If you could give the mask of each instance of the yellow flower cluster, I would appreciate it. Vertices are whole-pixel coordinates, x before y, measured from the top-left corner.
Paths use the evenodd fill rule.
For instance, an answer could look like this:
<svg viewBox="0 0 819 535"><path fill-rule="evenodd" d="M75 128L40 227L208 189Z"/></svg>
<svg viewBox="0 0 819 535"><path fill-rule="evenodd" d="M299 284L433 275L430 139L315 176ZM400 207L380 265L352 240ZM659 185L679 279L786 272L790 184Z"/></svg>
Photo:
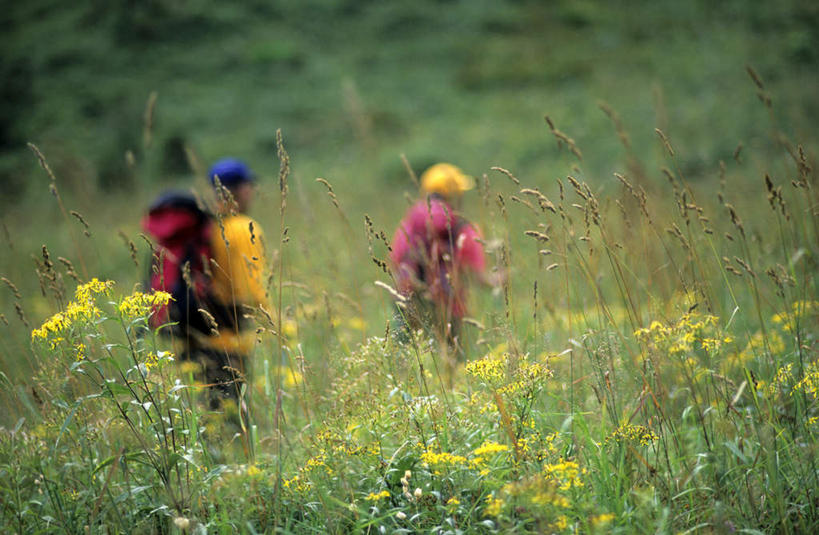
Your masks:
<svg viewBox="0 0 819 535"><path fill-rule="evenodd" d="M336 444L332 446L332 451L336 453L342 453L349 456L368 455L378 455L380 451L377 444L371 444L363 446L358 446L349 444L346 442Z"/></svg>
<svg viewBox="0 0 819 535"><path fill-rule="evenodd" d="M366 496L364 500L376 502L390 497L390 492L387 490L383 490L377 493L371 493Z"/></svg>
<svg viewBox="0 0 819 535"><path fill-rule="evenodd" d="M648 328L642 328L635 331L634 335L637 339L642 341L657 340L661 340L669 337L672 333L672 329L663 325L660 321L654 320Z"/></svg>
<svg viewBox="0 0 819 535"><path fill-rule="evenodd" d="M145 362L145 366L148 371L157 366L159 361L158 355L154 352L150 352L147 356Z"/></svg>
<svg viewBox="0 0 819 535"><path fill-rule="evenodd" d="M323 443L320 447L325 448L325 451L331 451L334 453L341 453L349 456L366 455L377 455L381 452L378 443L373 443L361 446L344 439L337 433L328 429L317 432L315 438L316 442Z"/></svg>
<svg viewBox="0 0 819 535"><path fill-rule="evenodd" d="M594 527L600 527L608 524L614 519L615 515L612 513L606 513L602 514L596 515L590 518L590 524Z"/></svg>
<svg viewBox="0 0 819 535"><path fill-rule="evenodd" d="M792 381L793 377L792 372L793 364L790 363L778 369L776 374L769 385L767 385L767 392L769 396L773 396L777 393L779 389L786 385L787 383Z"/></svg>
<svg viewBox="0 0 819 535"><path fill-rule="evenodd" d="M555 443L560 434L557 431L543 437L543 448L536 453L535 459L539 462L546 460L551 455L557 454L558 448Z"/></svg>
<svg viewBox="0 0 819 535"><path fill-rule="evenodd" d="M93 295L105 293L114 285L114 281L109 280L105 281L101 281L94 277L88 282L77 287L75 291L75 300L80 303L84 303L93 300Z"/></svg>
<svg viewBox="0 0 819 535"><path fill-rule="evenodd" d="M485 441L480 447L476 449L472 452L474 456L479 457L484 457L491 456L495 454L500 452L504 452L509 450L508 446L491 441Z"/></svg>
<svg viewBox="0 0 819 535"><path fill-rule="evenodd" d="M553 373L545 363L531 362L526 355L514 359L510 354L493 352L478 360L467 363L466 368L467 373L475 377L494 390L499 394L509 396L518 394L531 395L535 387L544 379L552 377Z"/></svg>
<svg viewBox="0 0 819 535"><path fill-rule="evenodd" d="M616 429L606 437L605 442L606 445L616 442L629 442L636 443L642 446L646 446L660 438L645 426L623 423Z"/></svg>
<svg viewBox="0 0 819 535"><path fill-rule="evenodd" d="M524 498L539 509L549 506L565 509L571 507L571 502L566 496L560 493L572 487L561 489L561 483L558 479L550 477L544 473L512 483L508 483L502 488L502 492L507 495Z"/></svg>
<svg viewBox="0 0 819 535"><path fill-rule="evenodd" d="M521 392L528 392L542 380L553 376L553 372L545 364L528 362L524 357L519 363L518 370L515 376L515 380L499 388L497 393L508 395L515 394Z"/></svg>
<svg viewBox="0 0 819 535"><path fill-rule="evenodd" d="M312 457L306 461L305 465L303 469L306 472L310 472L316 468L323 467L328 474L332 474L332 470L326 463L327 456L324 454L320 454L320 455Z"/></svg>
<svg viewBox="0 0 819 535"><path fill-rule="evenodd" d="M57 335L66 330L71 323L70 318L61 312L58 312L43 323L41 327L32 331L31 335L33 340L37 338L47 339L51 335Z"/></svg>
<svg viewBox="0 0 819 535"><path fill-rule="evenodd" d="M262 474L262 470L258 468L255 464L250 464L249 466L248 464L246 471L246 475L250 477L254 477L258 476Z"/></svg>
<svg viewBox="0 0 819 535"><path fill-rule="evenodd" d="M484 511L486 516L497 517L501 512L505 504L504 500L501 498L488 495L486 499L486 507Z"/></svg>
<svg viewBox="0 0 819 535"><path fill-rule="evenodd" d="M466 366L466 372L485 382L493 384L499 383L503 380L504 376L505 361L493 357L490 355L481 359L469 362Z"/></svg>
<svg viewBox="0 0 819 535"><path fill-rule="evenodd" d="M492 441L485 441L483 445L473 451L472 454L473 458L468 461L471 468L479 470L480 475L485 476L489 474L490 472L486 465L487 461L497 454L504 452L509 451L509 447Z"/></svg>
<svg viewBox="0 0 819 535"><path fill-rule="evenodd" d="M63 339L59 336L78 320L90 320L100 316L100 310L95 306L94 295L107 292L113 285L114 281L100 281L96 278L92 278L89 282L78 286L75 291L75 299L67 304L65 311L58 312L45 321L40 328L33 330L31 334L32 340L39 339L47 340L51 337L56 337L52 341L52 348Z"/></svg>
<svg viewBox="0 0 819 535"><path fill-rule="evenodd" d="M282 483L284 488L291 491L298 493L304 493L310 488L310 484L301 474L297 474L289 479L285 479Z"/></svg>
<svg viewBox="0 0 819 535"><path fill-rule="evenodd" d="M564 515L560 515L556 520L551 526L551 528L559 532L565 530L568 526L568 518Z"/></svg>
<svg viewBox="0 0 819 535"><path fill-rule="evenodd" d="M445 452L437 453L426 450L421 455L421 461L425 466L434 468L451 466L452 467L465 466L469 463L466 457Z"/></svg>
<svg viewBox="0 0 819 535"><path fill-rule="evenodd" d="M532 503L541 506L551 505L560 508L569 508L571 504L570 500L563 495L558 493L553 489L549 489L545 490L540 490L533 493L530 498Z"/></svg>
<svg viewBox="0 0 819 535"><path fill-rule="evenodd" d="M819 369L816 364L810 364L805 371L804 377L794 386L794 390L791 393L799 391L811 396L815 399L819 399Z"/></svg>
<svg viewBox="0 0 819 535"><path fill-rule="evenodd" d="M580 476L587 473L585 468L581 469L577 463L572 461L561 460L560 462L553 464L546 464L543 471L545 476L554 480L558 483L559 489L565 491L574 488L578 488L584 486Z"/></svg>
<svg viewBox="0 0 819 535"><path fill-rule="evenodd" d="M671 354L676 355L690 352L697 349L702 349L708 352L717 351L723 344L732 342L731 337L723 337L718 327L718 318L710 315L701 316L692 312L684 314L676 323L667 326L656 320L652 321L649 327L636 330L633 334L639 341L665 349Z"/></svg>
<svg viewBox="0 0 819 535"><path fill-rule="evenodd" d="M151 312L154 307L158 307L166 305L170 302L172 296L168 293L163 291L157 291L151 294L139 292L135 292L131 295L124 298L118 307L119 312L124 316L130 318L134 318L147 316Z"/></svg>
<svg viewBox="0 0 819 535"><path fill-rule="evenodd" d="M333 473L333 469L326 464L327 456L323 453L316 456L309 458L304 465L298 469L298 473L291 478L283 481L283 488L300 493L306 492L311 486L307 476L317 468L322 467L328 475Z"/></svg>
<svg viewBox="0 0 819 535"><path fill-rule="evenodd" d="M544 453L557 453L557 448L555 444L556 439L559 437L559 433L560 432L556 431L544 437L545 442Z"/></svg>
<svg viewBox="0 0 819 535"><path fill-rule="evenodd" d="M790 332L793 328L793 324L804 317L819 311L819 301L795 301L791 306L791 311L776 314L772 317L772 321L777 324L782 324L783 331Z"/></svg>

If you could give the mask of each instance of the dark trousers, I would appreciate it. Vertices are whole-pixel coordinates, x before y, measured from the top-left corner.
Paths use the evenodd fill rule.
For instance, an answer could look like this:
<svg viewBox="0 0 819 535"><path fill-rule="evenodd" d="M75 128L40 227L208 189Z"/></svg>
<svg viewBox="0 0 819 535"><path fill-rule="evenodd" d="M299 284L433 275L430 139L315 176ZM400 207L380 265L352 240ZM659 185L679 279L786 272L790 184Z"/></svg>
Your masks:
<svg viewBox="0 0 819 535"><path fill-rule="evenodd" d="M434 337L440 341L445 341L449 349L449 353L459 360L464 360L464 352L460 338L462 323L461 318L447 317L446 309L417 295L413 295L407 302L404 308L396 307L391 327L396 334L398 340L402 342L409 342L410 331L422 329L429 335Z"/></svg>
<svg viewBox="0 0 819 535"><path fill-rule="evenodd" d="M210 409L219 409L225 399L230 399L237 401L242 387L245 382L245 356L220 350L198 346L192 346L187 349L182 359L200 363L201 369L197 378L208 386L208 396Z"/></svg>

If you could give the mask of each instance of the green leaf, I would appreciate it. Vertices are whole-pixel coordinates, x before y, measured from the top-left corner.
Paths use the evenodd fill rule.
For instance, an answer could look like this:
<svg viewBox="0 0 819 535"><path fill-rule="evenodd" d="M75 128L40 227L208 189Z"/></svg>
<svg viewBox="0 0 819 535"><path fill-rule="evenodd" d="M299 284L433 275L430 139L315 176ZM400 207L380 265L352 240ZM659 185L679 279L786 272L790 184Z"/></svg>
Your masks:
<svg viewBox="0 0 819 535"><path fill-rule="evenodd" d="M725 442L724 445L739 459L744 463L748 462L747 461L747 457L740 451L735 443L731 442Z"/></svg>
<svg viewBox="0 0 819 535"><path fill-rule="evenodd" d="M25 422L25 418L21 417L17 422L12 432L12 434L16 434L21 428L24 422Z"/></svg>
<svg viewBox="0 0 819 535"><path fill-rule="evenodd" d="M153 488L153 485L145 485L134 487L120 494L114 499L114 503L117 504L121 503L128 498L139 494L149 489Z"/></svg>
<svg viewBox="0 0 819 535"><path fill-rule="evenodd" d="M64 421L61 427L60 431L56 440L52 451L56 450L57 447L61 438L68 426L71 422L79 406L79 401L73 407Z"/></svg>
<svg viewBox="0 0 819 535"><path fill-rule="evenodd" d="M128 396L132 395L129 389L123 385L115 382L111 380L106 381L107 386L107 390L114 395L128 395Z"/></svg>

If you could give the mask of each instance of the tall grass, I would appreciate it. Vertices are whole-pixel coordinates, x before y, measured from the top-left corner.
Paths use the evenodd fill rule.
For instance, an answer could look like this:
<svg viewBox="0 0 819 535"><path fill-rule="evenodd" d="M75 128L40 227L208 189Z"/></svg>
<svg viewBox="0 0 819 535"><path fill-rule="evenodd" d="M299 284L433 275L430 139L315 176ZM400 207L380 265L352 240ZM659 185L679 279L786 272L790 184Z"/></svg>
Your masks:
<svg viewBox="0 0 819 535"><path fill-rule="evenodd" d="M166 339L146 326L151 303L164 296L132 291L128 281L97 282L91 260L79 275L70 260L54 264L46 247L38 252L36 279L53 308L46 319L24 313L30 300L8 276L2 281L20 309L20 318L7 318L2 395L7 407L0 451L1 522L16 532L437 532L811 533L818 528L816 439L819 404L817 260L819 231L816 172L808 151L780 133L762 81L751 73L763 103L772 110L772 142L783 158L750 168L738 154L707 181L685 177L672 136L656 131L667 165L653 174L634 160L628 172L607 178L584 176L582 147L547 117L548 129L573 158L571 177L521 177L501 166L487 170L467 210L483 227L492 264L510 274L498 292L474 292L465 334L468 359L449 374L446 344L423 331L409 333L405 342L390 327L392 283L385 268L389 229L397 222L351 213L326 179L315 190L288 192L289 157L277 135L281 172L276 194L278 242L270 246L269 306L255 309L258 339L247 382L250 422L233 406L207 411L189 365L176 362ZM604 106L624 144L628 138L613 111ZM11 364L22 358L31 362L25 369Z"/></svg>

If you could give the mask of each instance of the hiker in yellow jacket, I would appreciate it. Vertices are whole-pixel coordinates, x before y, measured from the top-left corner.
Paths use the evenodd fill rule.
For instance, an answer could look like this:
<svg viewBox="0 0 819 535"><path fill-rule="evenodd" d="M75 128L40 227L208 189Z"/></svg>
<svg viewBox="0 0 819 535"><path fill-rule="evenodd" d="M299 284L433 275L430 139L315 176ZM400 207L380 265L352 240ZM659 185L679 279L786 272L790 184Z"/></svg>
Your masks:
<svg viewBox="0 0 819 535"><path fill-rule="evenodd" d="M219 312L214 315L218 333L201 340L200 361L206 366L205 375L207 380L218 385L217 389L224 397L237 398L244 379L246 361L255 340L253 330L247 328L244 307L254 307L266 303L264 283L266 274L263 232L257 223L245 214L249 209L255 194L254 177L248 166L239 160L227 158L214 163L209 172L210 180L217 192L219 212L211 232L211 266L212 276L210 294L214 302L211 310ZM212 399L212 405L219 405L219 399Z"/></svg>

